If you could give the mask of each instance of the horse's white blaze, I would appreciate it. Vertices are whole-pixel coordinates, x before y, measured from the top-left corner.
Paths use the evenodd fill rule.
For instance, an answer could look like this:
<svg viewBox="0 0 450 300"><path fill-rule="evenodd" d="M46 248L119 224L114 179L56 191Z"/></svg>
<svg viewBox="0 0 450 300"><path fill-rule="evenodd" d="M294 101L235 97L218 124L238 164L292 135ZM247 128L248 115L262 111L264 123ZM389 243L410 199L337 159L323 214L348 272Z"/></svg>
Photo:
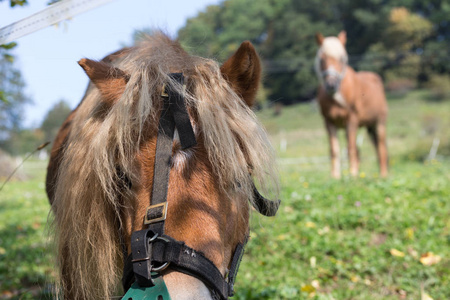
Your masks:
<svg viewBox="0 0 450 300"><path fill-rule="evenodd" d="M175 169L180 170L187 166L188 161L194 156L194 152L190 149L185 149L187 150L181 150L175 153L173 157L172 158L172 162Z"/></svg>
<svg viewBox="0 0 450 300"><path fill-rule="evenodd" d="M333 58L343 63L345 68L348 61L348 55L341 41L336 37L328 37L323 40L323 42L316 55L315 60L314 68L319 81L321 85L324 85L324 80L322 75L324 71L321 70L320 65L320 61L322 54ZM337 103L343 107L347 107L347 103L341 92L339 87L339 91L333 94L333 98ZM344 69L341 73L332 66L325 71L335 72L342 75L343 78L345 75L345 69Z"/></svg>

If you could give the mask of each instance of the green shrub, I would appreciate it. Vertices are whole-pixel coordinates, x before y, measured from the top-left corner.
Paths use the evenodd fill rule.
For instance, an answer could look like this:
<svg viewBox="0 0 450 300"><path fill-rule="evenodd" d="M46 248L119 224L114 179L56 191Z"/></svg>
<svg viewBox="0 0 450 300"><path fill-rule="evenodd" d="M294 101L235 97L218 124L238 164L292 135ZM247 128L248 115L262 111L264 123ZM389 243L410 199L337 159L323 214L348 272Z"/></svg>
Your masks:
<svg viewBox="0 0 450 300"><path fill-rule="evenodd" d="M443 75L432 75L427 85L426 86L430 91L430 99L432 100L439 101L443 101L445 100L450 101L450 75L445 74Z"/></svg>

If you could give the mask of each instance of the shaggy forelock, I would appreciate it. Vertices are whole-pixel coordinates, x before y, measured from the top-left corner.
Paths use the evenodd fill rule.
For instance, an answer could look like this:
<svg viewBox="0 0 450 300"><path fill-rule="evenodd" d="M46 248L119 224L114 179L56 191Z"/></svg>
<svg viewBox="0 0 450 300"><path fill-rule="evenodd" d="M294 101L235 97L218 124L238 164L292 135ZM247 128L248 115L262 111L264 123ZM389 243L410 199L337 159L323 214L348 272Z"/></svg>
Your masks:
<svg viewBox="0 0 450 300"><path fill-rule="evenodd" d="M327 56L329 56L335 58L336 60L340 60L347 57L347 53L341 41L336 37L328 37L323 40L323 42L320 51Z"/></svg>

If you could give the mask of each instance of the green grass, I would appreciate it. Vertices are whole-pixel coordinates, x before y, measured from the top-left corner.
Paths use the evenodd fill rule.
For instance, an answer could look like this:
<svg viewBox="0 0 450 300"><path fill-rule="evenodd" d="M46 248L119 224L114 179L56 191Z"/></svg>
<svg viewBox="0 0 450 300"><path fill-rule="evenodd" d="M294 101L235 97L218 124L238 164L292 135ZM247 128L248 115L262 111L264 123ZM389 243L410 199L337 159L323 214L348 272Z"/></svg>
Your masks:
<svg viewBox="0 0 450 300"><path fill-rule="evenodd" d="M403 295L408 299L420 299L421 286L435 299L450 299L450 268L449 257L450 236L449 201L450 161L432 163L426 165L412 161L392 166L392 174L386 181L372 176L357 179L329 180L326 175L313 171L302 172L299 168L292 166L282 169L283 203L279 214L273 221L254 215L251 239L237 279L240 299L304 299L315 295L314 299L398 299ZM420 255L430 251L443 258L440 262L431 266L425 266L419 261ZM404 257L393 256L390 252L391 248L405 253ZM319 283L318 289L313 287L313 282Z"/></svg>
<svg viewBox="0 0 450 300"><path fill-rule="evenodd" d="M47 292L49 284L53 279L54 272L53 268L51 250L47 230L47 218L50 207L45 192L44 177L45 179L46 162L25 162L24 170L31 179L22 182L14 181L8 182L0 193L0 298L27 299L38 299L43 297Z"/></svg>
<svg viewBox="0 0 450 300"><path fill-rule="evenodd" d="M389 101L390 113L388 128L391 173L387 179L379 179L373 148L363 130L364 141L361 148L361 170L359 178L350 178L344 161L344 177L340 180L332 180L329 175L328 146L322 120L316 107L310 103L285 108L280 116L275 117L269 109L257 114L268 130L280 158L281 191L282 205L276 218L267 218L253 214L251 237L237 278L235 299L420 299L423 291L434 299L450 299L450 140L450 101L436 102L425 102L427 92L420 91ZM25 164L25 171L32 177L24 182L10 182L0 194L0 298L27 299L44 298L54 274L50 243L47 238L46 225L49 207L44 190L45 162L30 162ZM421 263L420 257L429 251L442 258L435 264L428 266ZM435 137L440 139L438 155L432 162L425 159ZM295 163L286 160L293 157L311 158ZM288 143L284 152L279 149L283 138ZM341 149L345 148L344 135L341 133ZM321 158L317 164L312 160L317 157Z"/></svg>

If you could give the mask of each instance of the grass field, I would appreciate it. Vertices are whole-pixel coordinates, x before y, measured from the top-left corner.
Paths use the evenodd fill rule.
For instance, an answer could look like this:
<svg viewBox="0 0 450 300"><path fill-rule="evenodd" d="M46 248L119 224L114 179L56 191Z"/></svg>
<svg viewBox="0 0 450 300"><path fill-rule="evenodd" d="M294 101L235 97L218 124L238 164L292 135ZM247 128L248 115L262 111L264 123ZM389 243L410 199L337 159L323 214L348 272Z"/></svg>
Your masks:
<svg viewBox="0 0 450 300"><path fill-rule="evenodd" d="M235 299L450 299L450 102L426 102L426 92L418 91L401 98L389 98L390 114L388 129L391 175L386 179L379 179L373 148L362 129L360 138L362 163L359 178L350 178L344 167L344 177L340 180L332 180L329 175L328 148L324 129L317 108L310 103L285 108L280 116L275 117L269 109L258 114L266 127L278 152L283 201L278 217L271 219L253 215L251 237L237 279ZM44 191L45 162L32 162L25 164L25 169L32 177L27 182L10 182L0 194L0 298L27 299L50 299L48 292L53 276L51 247L45 230L49 208ZM437 156L431 160L426 159L432 144L438 137L440 142ZM345 148L342 134L341 147Z"/></svg>

